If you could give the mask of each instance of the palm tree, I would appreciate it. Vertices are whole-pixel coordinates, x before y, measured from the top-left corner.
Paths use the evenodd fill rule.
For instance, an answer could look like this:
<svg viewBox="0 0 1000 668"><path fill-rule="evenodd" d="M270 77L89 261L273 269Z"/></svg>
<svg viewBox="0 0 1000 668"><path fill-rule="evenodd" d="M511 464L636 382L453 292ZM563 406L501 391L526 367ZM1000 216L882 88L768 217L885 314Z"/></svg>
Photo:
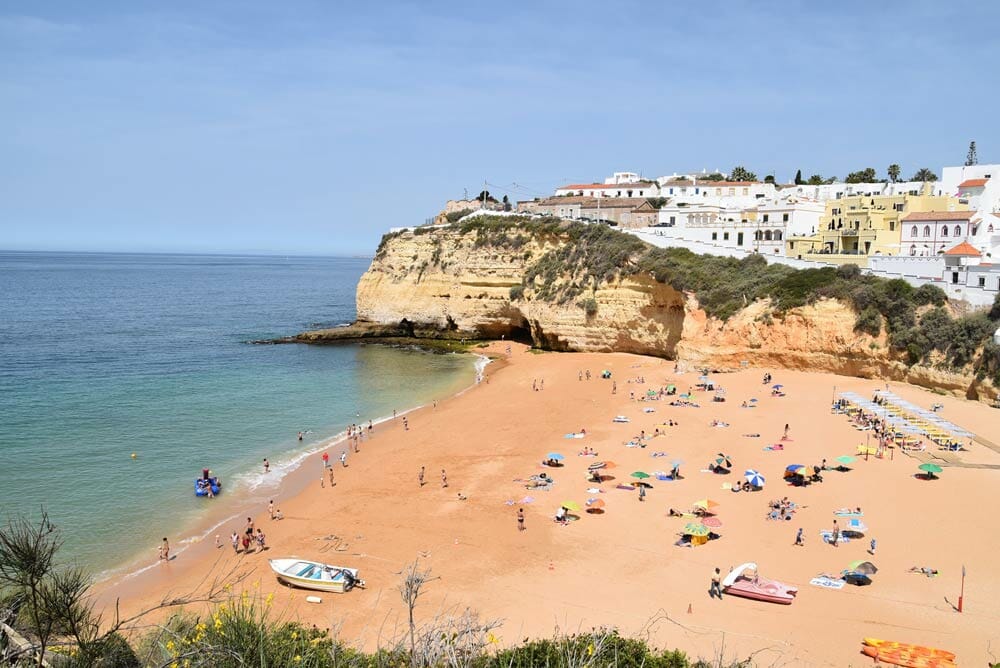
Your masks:
<svg viewBox="0 0 1000 668"><path fill-rule="evenodd" d="M896 183L898 180L901 172L901 168L898 164L892 163L887 169L887 174L892 183Z"/></svg>
<svg viewBox="0 0 1000 668"><path fill-rule="evenodd" d="M932 181L936 181L938 178L936 174L928 168L924 167L919 169L914 175L911 180L925 182Z"/></svg>

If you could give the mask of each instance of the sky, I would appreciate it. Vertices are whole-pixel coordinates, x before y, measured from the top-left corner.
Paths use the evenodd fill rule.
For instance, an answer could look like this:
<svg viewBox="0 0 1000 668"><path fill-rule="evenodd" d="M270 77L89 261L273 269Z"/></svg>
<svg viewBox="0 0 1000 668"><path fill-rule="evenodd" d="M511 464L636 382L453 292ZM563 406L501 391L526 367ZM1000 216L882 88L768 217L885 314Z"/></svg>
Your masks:
<svg viewBox="0 0 1000 668"><path fill-rule="evenodd" d="M548 194L559 184L603 179L618 170L650 176L744 166L787 182L797 170L829 176L899 162L904 178L919 168L963 164L969 140L977 140L980 162L1000 162L998 2L936 2L544 2L258 2L254 0L199 2L0 2L0 250L370 254L389 227L423 224L449 200L479 193L486 182L492 194L518 200Z"/></svg>

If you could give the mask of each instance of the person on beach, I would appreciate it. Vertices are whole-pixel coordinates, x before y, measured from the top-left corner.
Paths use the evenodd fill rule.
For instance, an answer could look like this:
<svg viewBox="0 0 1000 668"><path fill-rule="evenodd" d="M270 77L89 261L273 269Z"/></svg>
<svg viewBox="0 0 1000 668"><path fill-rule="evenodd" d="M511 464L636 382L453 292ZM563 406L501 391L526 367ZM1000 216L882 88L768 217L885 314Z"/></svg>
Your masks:
<svg viewBox="0 0 1000 668"><path fill-rule="evenodd" d="M162 540L161 547L160 558L165 561L169 561L170 557L169 555L170 549L168 540L165 536Z"/></svg>
<svg viewBox="0 0 1000 668"><path fill-rule="evenodd" d="M276 509L275 514L275 520L283 520L284 518L282 511L280 509Z"/></svg>
<svg viewBox="0 0 1000 668"><path fill-rule="evenodd" d="M269 462L267 458L263 458L263 465L264 473L269 473L269 466L270 468Z"/></svg>
<svg viewBox="0 0 1000 668"><path fill-rule="evenodd" d="M254 530L254 524L252 518L248 516L247 521L247 525L245 529L245 534L252 534Z"/></svg>
<svg viewBox="0 0 1000 668"><path fill-rule="evenodd" d="M838 526L837 520L834 520L832 533L831 540L831 544L837 548L840 534L839 524Z"/></svg>
<svg viewBox="0 0 1000 668"><path fill-rule="evenodd" d="M235 531L233 531L230 540L235 554L239 554L239 534Z"/></svg>
<svg viewBox="0 0 1000 668"><path fill-rule="evenodd" d="M303 439L303 432L301 431L299 431L297 437L299 441L302 441Z"/></svg>
<svg viewBox="0 0 1000 668"><path fill-rule="evenodd" d="M265 535L259 527L256 532L255 539L257 546L257 551L263 551L265 548Z"/></svg>
<svg viewBox="0 0 1000 668"><path fill-rule="evenodd" d="M322 455L322 459L324 468L328 468L330 467L329 460L329 456L328 452L324 452Z"/></svg>
<svg viewBox="0 0 1000 668"><path fill-rule="evenodd" d="M444 468L441 472L442 488L447 488L448 486L447 476Z"/></svg>
<svg viewBox="0 0 1000 668"><path fill-rule="evenodd" d="M402 419L403 427L404 427L404 431L408 431L408 421L405 415Z"/></svg>
<svg viewBox="0 0 1000 668"><path fill-rule="evenodd" d="M870 546L869 553L870 554L874 556L876 548L877 542L875 538L872 538L870 542Z"/></svg>
<svg viewBox="0 0 1000 668"><path fill-rule="evenodd" d="M320 477L321 488L325 488L325 478L322 474Z"/></svg>
<svg viewBox="0 0 1000 668"><path fill-rule="evenodd" d="M397 412L395 408L393 411L393 419L395 420L397 416Z"/></svg>
<svg viewBox="0 0 1000 668"><path fill-rule="evenodd" d="M425 483L425 467L422 466L418 475L419 487L423 487Z"/></svg>
<svg viewBox="0 0 1000 668"><path fill-rule="evenodd" d="M249 549L252 533L248 532L243 535L241 539L241 543L243 548L243 553L248 555Z"/></svg>
<svg viewBox="0 0 1000 668"><path fill-rule="evenodd" d="M710 588L709 594L713 598L717 596L722 601L721 578L720 568L716 567L712 576Z"/></svg>
<svg viewBox="0 0 1000 668"><path fill-rule="evenodd" d="M519 508L517 515L517 523L519 531L525 531L525 518L523 508Z"/></svg>
<svg viewBox="0 0 1000 668"><path fill-rule="evenodd" d="M221 548L223 545L220 537L217 533L215 536L215 544L216 548Z"/></svg>
<svg viewBox="0 0 1000 668"><path fill-rule="evenodd" d="M368 427L368 432L369 438L373 433L373 424L371 420L369 420ZM435 408L436 406L436 400L435 403Z"/></svg>
<svg viewBox="0 0 1000 668"><path fill-rule="evenodd" d="M641 485L639 487L639 492L638 497L640 502L644 501L646 495L645 486Z"/></svg>
<svg viewBox="0 0 1000 668"><path fill-rule="evenodd" d="M800 527L797 532L794 544L796 546L804 546L803 533L803 528Z"/></svg>
<svg viewBox="0 0 1000 668"><path fill-rule="evenodd" d="M329 483L331 487L335 486L334 477L334 470L332 466L328 471L329 479Z"/></svg>
<svg viewBox="0 0 1000 668"><path fill-rule="evenodd" d="M275 506L273 500L270 500L268 506L268 510L270 519L274 521L275 515Z"/></svg>
<svg viewBox="0 0 1000 668"><path fill-rule="evenodd" d="M784 426L784 431L783 435L782 440L786 440L788 439L789 427L790 429L789 424L786 423L785 428Z"/></svg>
<svg viewBox="0 0 1000 668"><path fill-rule="evenodd" d="M533 391L537 391L537 379L533 379L532 387Z"/></svg>

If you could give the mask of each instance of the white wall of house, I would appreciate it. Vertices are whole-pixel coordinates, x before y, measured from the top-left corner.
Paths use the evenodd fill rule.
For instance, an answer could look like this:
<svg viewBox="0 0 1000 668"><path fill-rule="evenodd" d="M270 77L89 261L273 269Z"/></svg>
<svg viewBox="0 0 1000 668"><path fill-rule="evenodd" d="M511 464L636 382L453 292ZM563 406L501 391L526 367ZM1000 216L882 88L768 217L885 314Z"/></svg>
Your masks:
<svg viewBox="0 0 1000 668"><path fill-rule="evenodd" d="M635 183L640 181L641 177L639 174L630 172L615 172L612 176L605 179L604 184L618 184Z"/></svg>
<svg viewBox="0 0 1000 668"><path fill-rule="evenodd" d="M596 184L577 184L579 187L560 187L555 190L555 196L574 195L592 197L612 197L629 198L633 197L654 198L660 196L659 187L654 183L625 183L616 185Z"/></svg>
<svg viewBox="0 0 1000 668"><path fill-rule="evenodd" d="M900 254L910 256L933 256L947 250L964 241L971 241L971 228L973 224L966 220L936 221L909 221L904 218L901 222Z"/></svg>

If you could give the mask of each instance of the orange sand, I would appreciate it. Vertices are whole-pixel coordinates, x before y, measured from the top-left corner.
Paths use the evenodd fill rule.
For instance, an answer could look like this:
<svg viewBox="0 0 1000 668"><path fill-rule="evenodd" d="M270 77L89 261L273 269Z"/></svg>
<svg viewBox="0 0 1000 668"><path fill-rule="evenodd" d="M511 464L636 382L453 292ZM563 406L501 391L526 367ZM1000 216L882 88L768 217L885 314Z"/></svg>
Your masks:
<svg viewBox="0 0 1000 668"><path fill-rule="evenodd" d="M798 489L784 485L781 474L789 463L812 465L853 451L866 437L829 409L834 387L868 396L883 382L772 369L773 382L784 384L788 396L776 399L760 384L763 368L712 376L727 389L727 403L711 403L711 393L696 392L701 408L671 407L665 402L630 401L629 394L675 382L681 393L697 382L697 371L675 375L673 362L624 354L534 354L517 345L509 362L488 367L488 381L461 395L408 415L411 430L404 432L400 420L382 425L343 469L337 462L335 488L318 486L321 464L317 455L297 475L315 480L296 497L277 499L286 519L271 523L263 507L255 522L266 531L270 549L262 554L233 555L227 537L243 523L219 529L226 546L217 551L209 539L147 573L102 587L104 603L119 595L125 612L196 586L210 569L240 562L289 615L325 627L341 624L342 637L372 648L401 631L406 616L396 589L401 568L418 557L438 577L418 606L418 619L468 606L491 618L502 618L501 642L613 624L626 633L648 633L653 643L703 657L744 658L754 651L759 664L868 665L859 645L865 635L955 650L960 665L983 665L989 642L1000 654L1000 578L995 571L1000 547L1000 520L996 513L997 469L948 467L936 482L914 479L918 462L896 450L892 459L857 461L850 473L826 472L824 483ZM303 602L309 592L279 586L265 560L288 555L359 568L368 588L343 595L323 594L321 606ZM800 587L796 602L783 606L737 598L710 599L707 593L711 571L755 560L762 574ZM1000 444L1000 410L892 383L891 390L923 406L941 401L945 418ZM690 520L666 517L668 508L685 509L704 496L720 502L721 539L693 549L673 546L678 530ZM878 539L874 585L829 591L807 584L818 573L838 573L852 560L866 558L870 536ZM820 541L818 530L831 527L835 508L861 505L870 534L835 548ZM681 482L652 482L645 501L614 486L635 471L669 470L673 458L684 459ZM559 526L550 519L562 501L584 502L593 495L606 501L606 513ZM576 455L586 445L617 464L601 495L588 494L585 470L594 459ZM764 492L734 494L720 487L727 480L741 480L745 468L756 468L768 478ZM768 501L786 495L803 507L790 522L764 521ZM643 428L647 434L669 418L680 422L642 449L622 445ZM552 491L533 492L514 481L545 470L557 480ZM721 476L700 472L719 451L733 457L734 475ZM976 443L963 460L997 465L1000 456ZM563 468L543 470L539 461L552 450L567 455ZM955 612L963 563L968 570L963 614ZM792 440L781 453L761 448L778 441L787 422ZM905 572L911 566L931 566L942 571L935 579ZM333 534L347 540L348 550L336 552L324 538ZM516 508L525 508L527 531L517 532ZM791 546L799 526L805 528L805 547ZM416 476L422 465L427 467L427 484L419 489ZM564 433L587 429L586 439L564 439ZM750 396L760 399L756 410L739 407ZM611 369L619 392L598 374ZM631 417L631 424L612 424L617 413ZM730 422L729 428L709 427L712 418ZM590 368L593 380L580 382L577 373ZM449 488L441 489L440 469L447 469ZM544 391L532 391L532 379L544 379ZM627 382L644 375L646 386Z"/></svg>

